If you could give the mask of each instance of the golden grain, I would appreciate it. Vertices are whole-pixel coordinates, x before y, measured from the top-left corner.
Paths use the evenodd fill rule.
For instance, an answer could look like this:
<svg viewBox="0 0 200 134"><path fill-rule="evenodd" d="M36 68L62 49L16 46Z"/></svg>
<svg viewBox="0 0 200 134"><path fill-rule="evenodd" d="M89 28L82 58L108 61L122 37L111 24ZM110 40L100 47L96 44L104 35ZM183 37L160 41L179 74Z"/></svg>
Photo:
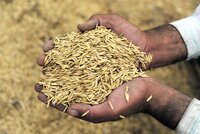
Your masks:
<svg viewBox="0 0 200 134"><path fill-rule="evenodd" d="M125 88L125 94L124 92L125 96L126 102L129 102L129 92L128 94L129 87L127 85Z"/></svg>
<svg viewBox="0 0 200 134"><path fill-rule="evenodd" d="M39 83L44 86L42 91L48 98L48 107L50 102L55 105L57 104L61 104L69 106L74 103L84 103L93 105L103 103L112 91L122 84L134 78L143 76L144 74L143 69L145 69L145 65L150 63L151 55L140 51L139 48L130 42L124 37L116 35L116 34L102 26L98 26L96 29L84 32L84 33L75 32L69 33L64 36L60 37L56 37L54 40L54 48L46 53L45 61L45 65L42 70L44 74L40 82ZM129 103L129 99L128 88L125 94L126 100Z"/></svg>
<svg viewBox="0 0 200 134"><path fill-rule="evenodd" d="M86 116L89 112L89 110L87 111L81 115L82 117Z"/></svg>
<svg viewBox="0 0 200 134"><path fill-rule="evenodd" d="M63 109L63 113L65 113L68 107L69 106L65 104L64 107L65 105L64 111Z"/></svg>
<svg viewBox="0 0 200 134"><path fill-rule="evenodd" d="M120 115L119 114L119 118L124 119L125 117L126 116Z"/></svg>
<svg viewBox="0 0 200 134"><path fill-rule="evenodd" d="M148 97L146 101L148 102L149 101L152 99L152 95Z"/></svg>
<svg viewBox="0 0 200 134"><path fill-rule="evenodd" d="M113 110L114 109L112 103L110 101L108 102L111 109Z"/></svg>

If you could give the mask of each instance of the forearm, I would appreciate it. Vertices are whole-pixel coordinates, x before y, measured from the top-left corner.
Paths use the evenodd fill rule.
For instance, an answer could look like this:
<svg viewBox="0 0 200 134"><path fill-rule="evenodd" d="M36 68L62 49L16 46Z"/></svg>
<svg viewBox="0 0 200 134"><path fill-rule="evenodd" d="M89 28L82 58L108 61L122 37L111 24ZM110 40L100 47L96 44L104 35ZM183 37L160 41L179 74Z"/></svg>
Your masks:
<svg viewBox="0 0 200 134"><path fill-rule="evenodd" d="M177 29L173 26L169 24L167 25L166 25L155 28L145 31L146 37L146 46L145 51L149 53L153 54L153 60L151 65L149 66L152 68L167 65L180 61L181 61L187 58L187 50L183 40L180 34Z"/></svg>
<svg viewBox="0 0 200 134"><path fill-rule="evenodd" d="M190 103L192 99L186 95L179 92L171 88L166 86L161 85L156 88L156 89L153 87L151 87L155 89L151 90L151 95L152 93L153 98L148 104L147 109L147 113L154 117L156 119L163 124L167 126L172 129L175 129L183 115L185 111Z"/></svg>

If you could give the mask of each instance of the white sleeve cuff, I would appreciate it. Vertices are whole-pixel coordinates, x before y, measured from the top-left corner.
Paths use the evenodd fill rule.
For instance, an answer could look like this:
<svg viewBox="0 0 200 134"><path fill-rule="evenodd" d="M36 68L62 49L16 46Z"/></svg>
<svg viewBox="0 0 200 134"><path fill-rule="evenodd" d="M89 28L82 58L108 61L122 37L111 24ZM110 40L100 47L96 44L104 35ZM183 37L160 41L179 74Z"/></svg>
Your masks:
<svg viewBox="0 0 200 134"><path fill-rule="evenodd" d="M177 29L180 33L186 45L187 50L188 54L187 60L193 59L194 58L198 58L200 55L200 20L196 17L198 16L191 16L174 22L172 23L171 24L177 28Z"/></svg>
<svg viewBox="0 0 200 134"><path fill-rule="evenodd" d="M176 132L179 134L199 134L200 132L200 101L194 98L189 105L181 119L176 129Z"/></svg>

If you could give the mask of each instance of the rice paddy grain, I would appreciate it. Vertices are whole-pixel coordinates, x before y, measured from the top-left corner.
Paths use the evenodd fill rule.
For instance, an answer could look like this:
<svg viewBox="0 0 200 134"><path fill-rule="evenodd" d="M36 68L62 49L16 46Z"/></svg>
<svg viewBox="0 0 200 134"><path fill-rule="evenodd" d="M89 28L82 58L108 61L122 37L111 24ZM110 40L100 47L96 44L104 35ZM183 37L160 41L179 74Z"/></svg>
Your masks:
<svg viewBox="0 0 200 134"><path fill-rule="evenodd" d="M113 110L114 109L112 103L110 101L108 102L111 109Z"/></svg>
<svg viewBox="0 0 200 134"><path fill-rule="evenodd" d="M149 101L152 99L152 95L148 97L146 101L148 102Z"/></svg>
<svg viewBox="0 0 200 134"><path fill-rule="evenodd" d="M129 101L129 92L128 94L129 87L127 85L125 88L125 98L128 103Z"/></svg>
<svg viewBox="0 0 200 134"><path fill-rule="evenodd" d="M86 116L89 112L89 110L87 111L81 115L82 117Z"/></svg>
<svg viewBox="0 0 200 134"><path fill-rule="evenodd" d="M125 82L137 77L144 75L143 69L145 69L146 64L150 63L152 59L151 55L144 52L140 51L140 48L128 41L125 37L117 35L110 30L102 26L97 26L96 29L84 32L84 33L75 32L69 33L64 36L54 38L54 48L48 52L46 52L45 65L42 70L44 74L41 81L39 83L44 86L42 92L48 97L49 103L51 102L54 105L59 104L68 105L68 106L74 103L84 103L93 105L98 104L104 102L112 91ZM129 102L128 88L126 90L126 94L125 94L127 102Z"/></svg>
<svg viewBox="0 0 200 134"><path fill-rule="evenodd" d="M120 115L119 114L119 118L124 119L125 117L126 116Z"/></svg>

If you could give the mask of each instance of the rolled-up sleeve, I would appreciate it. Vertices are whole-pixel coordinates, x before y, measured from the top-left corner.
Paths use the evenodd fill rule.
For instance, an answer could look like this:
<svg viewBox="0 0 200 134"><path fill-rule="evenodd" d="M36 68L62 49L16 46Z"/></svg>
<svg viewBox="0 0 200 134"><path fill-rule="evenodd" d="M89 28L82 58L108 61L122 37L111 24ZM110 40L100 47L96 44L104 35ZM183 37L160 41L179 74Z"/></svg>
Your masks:
<svg viewBox="0 0 200 134"><path fill-rule="evenodd" d="M200 55L200 5L196 10L193 15L188 17L171 23L171 25L175 26L181 35L185 43L187 49L188 55L187 60L194 59L194 58L198 58Z"/></svg>
<svg viewBox="0 0 200 134"><path fill-rule="evenodd" d="M177 28L177 29L181 35L185 43L187 49L188 55L187 60L198 58L200 55L200 6L199 6L194 13L194 14L186 18L176 21L170 24L172 25ZM178 125L177 124L176 132L179 134L200 134L200 101L196 99L193 99L187 108Z"/></svg>
<svg viewBox="0 0 200 134"><path fill-rule="evenodd" d="M186 110L179 123L176 129L177 134L200 134L200 101L196 99L193 99Z"/></svg>

